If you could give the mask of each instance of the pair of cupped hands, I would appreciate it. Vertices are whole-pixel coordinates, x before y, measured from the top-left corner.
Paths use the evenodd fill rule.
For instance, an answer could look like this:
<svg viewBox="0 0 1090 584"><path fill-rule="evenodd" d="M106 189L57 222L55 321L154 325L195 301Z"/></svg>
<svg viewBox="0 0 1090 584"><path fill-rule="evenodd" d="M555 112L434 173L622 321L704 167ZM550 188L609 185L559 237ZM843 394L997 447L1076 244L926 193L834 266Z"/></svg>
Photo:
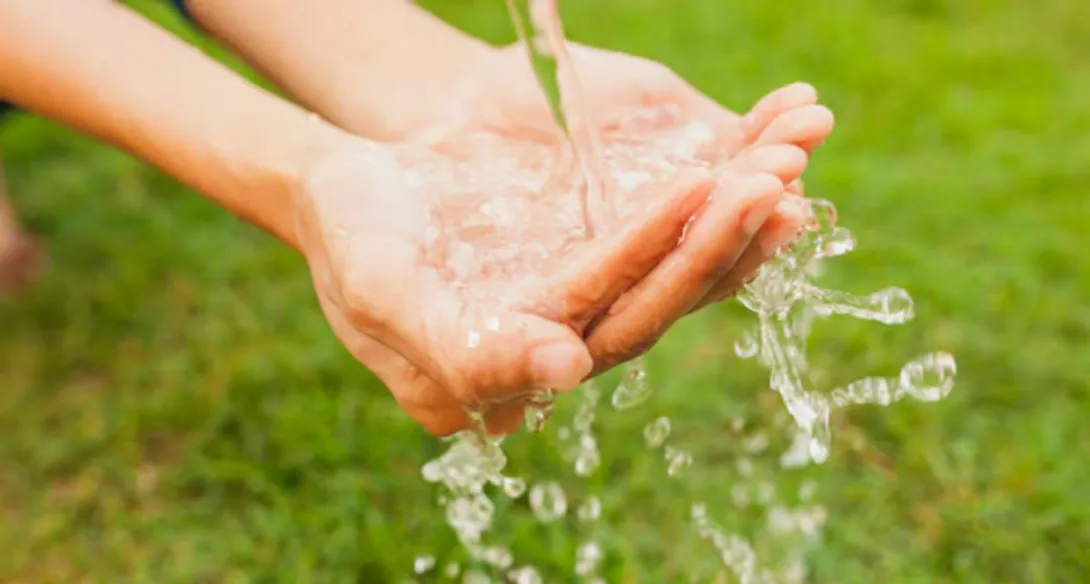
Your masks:
<svg viewBox="0 0 1090 584"><path fill-rule="evenodd" d="M314 165L295 201L298 239L311 271L322 310L344 346L382 380L402 408L432 434L449 435L470 425L470 411L481 413L490 433L507 434L519 428L527 399L538 390L570 391L585 380L644 353L681 317L732 296L780 248L797 234L806 218L790 194L802 194L799 179L812 152L830 133L834 119L808 84L792 84L771 92L742 116L726 110L690 86L660 63L629 55L570 44L575 69L582 82L583 106L593 116L619 108L668 106L715 129L714 146L699 154L718 171L690 169L642 189L654 189L652 207L579 244L545 273L519 274L487 282L487 293L471 293L478 282L450 282L428 261L427 217L434 211L434 198L407 185L394 150L399 143L352 142ZM453 87L446 107L399 137L405 144L439 146L475 132L488 132L516 149L528 141L559 146L563 139L538 85L522 45L496 49L460 87ZM517 247L551 243L539 240L562 235L526 229L525 241L508 242Z"/></svg>

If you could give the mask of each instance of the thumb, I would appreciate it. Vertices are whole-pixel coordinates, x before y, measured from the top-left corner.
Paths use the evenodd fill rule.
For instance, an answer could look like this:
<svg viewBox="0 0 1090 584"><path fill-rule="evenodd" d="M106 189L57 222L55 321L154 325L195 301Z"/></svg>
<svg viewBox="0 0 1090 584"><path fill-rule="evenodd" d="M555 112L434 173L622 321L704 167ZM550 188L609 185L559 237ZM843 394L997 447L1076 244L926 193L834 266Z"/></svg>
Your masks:
<svg viewBox="0 0 1090 584"><path fill-rule="evenodd" d="M540 389L564 391L576 388L592 369L592 359L582 338L570 327L537 315L521 311L499 300L468 301L464 288L441 281L435 274L414 270L389 270L379 274L377 267L391 263L375 262L356 262L357 269L346 297L350 320L411 362L425 375L445 388L460 401L467 404L499 402ZM387 257L396 250L396 246L388 245L382 249ZM393 265L404 265L404 260Z"/></svg>
<svg viewBox="0 0 1090 584"><path fill-rule="evenodd" d="M589 351L581 337L570 327L536 315L481 303L462 306L445 314L435 313L433 317L442 321L430 323L423 337L435 376L463 403L490 403L501 402L537 390L569 391L576 388L591 371L593 364ZM452 307L458 304L443 302L432 305Z"/></svg>

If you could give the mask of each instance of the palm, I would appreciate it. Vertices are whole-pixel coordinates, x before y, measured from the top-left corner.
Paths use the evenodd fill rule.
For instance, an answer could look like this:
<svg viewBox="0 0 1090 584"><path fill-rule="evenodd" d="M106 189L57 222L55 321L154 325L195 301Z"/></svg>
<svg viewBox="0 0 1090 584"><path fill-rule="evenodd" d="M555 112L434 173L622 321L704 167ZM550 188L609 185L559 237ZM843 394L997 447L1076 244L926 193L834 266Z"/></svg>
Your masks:
<svg viewBox="0 0 1090 584"><path fill-rule="evenodd" d="M768 94L743 117L731 112L700 93L660 63L620 53L577 45L569 46L575 70L582 81L580 105L609 152L624 152L627 166L613 164L627 178L645 173L662 176L685 166L714 166L721 171L751 176L772 174L787 186L787 191L801 196L800 176L811 152L832 130L832 115L818 104L813 88L803 84L790 85ZM804 217L799 205L784 201L745 250L724 249L719 259L705 258L709 267L729 262L732 267L715 277L720 280L695 298L675 294L667 276L642 286L642 300L628 304L631 310L645 312L645 318L620 318L613 309L588 337L599 368L608 367L650 345L681 314L731 295L798 229ZM471 79L453 103L443 124L432 124L430 133L417 137L433 144L481 130L513 141L557 145L563 140L521 45L504 48ZM645 204L615 182L608 191L615 205ZM741 212L722 216L724 233L736 231ZM708 239L713 245L736 245L742 240ZM690 254L677 254L676 264L696 261ZM660 272L685 271L679 268L664 268Z"/></svg>
<svg viewBox="0 0 1090 584"><path fill-rule="evenodd" d="M510 432L519 419L520 399L530 390L550 387L522 361L506 369L495 365L506 360L525 361L521 351L554 341L577 342L584 353L570 356L560 389L572 389L591 369L590 357L577 336L593 318L675 245L684 225L706 196L711 185L694 180L645 216L622 225L615 236L587 243L570 204L543 194L534 179L549 176L548 145L530 145L511 140L479 137L425 148L405 146L393 151L360 141L313 172L304 201L310 202L301 218L303 238L324 313L345 346L376 373L392 391L402 406L433 432L444 434L466 426L465 405L490 408L495 431Z"/></svg>
<svg viewBox="0 0 1090 584"><path fill-rule="evenodd" d="M451 102L451 109L393 150L358 144L314 174L302 223L314 277L325 313L344 344L385 382L401 405L430 431L443 435L466 426L465 405L485 406L492 430L507 433L516 427L527 391L546 388L571 389L585 377L646 350L681 314L728 294L798 228L798 217L764 218L806 164L806 150L828 133L822 112L805 111L813 97L804 90L774 92L743 119L719 107L657 63L615 53L577 46L573 52L585 85L585 105L614 160L623 151L630 171L670 159L670 167L607 190L620 212L611 230L588 239L572 167L564 163L565 142L520 50L504 49ZM535 365L537 348L559 344L568 348L547 384ZM706 127L689 154L680 158L670 149L693 120ZM679 167L727 167L717 186L706 169L691 169L663 184Z"/></svg>

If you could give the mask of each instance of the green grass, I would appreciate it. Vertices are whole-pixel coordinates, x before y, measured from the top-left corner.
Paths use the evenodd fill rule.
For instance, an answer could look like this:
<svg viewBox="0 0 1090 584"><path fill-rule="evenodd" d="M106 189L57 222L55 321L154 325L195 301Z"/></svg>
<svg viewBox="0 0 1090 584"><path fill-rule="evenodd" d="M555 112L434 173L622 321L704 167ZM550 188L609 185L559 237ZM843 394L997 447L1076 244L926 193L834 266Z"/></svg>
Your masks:
<svg viewBox="0 0 1090 584"><path fill-rule="evenodd" d="M821 542L807 558L817 583L1081 582L1090 580L1090 517L1085 460L1090 444L1090 272L1085 233L1090 217L1090 63L1085 34L1090 5L1064 0L873 0L746 2L707 0L590 0L565 3L571 37L660 59L712 96L740 109L774 86L801 79L813 82L838 116L838 128L808 171L810 193L834 200L861 243L857 252L828 264L827 283L860 293L893 284L907 287L917 300L918 321L895 329L838 318L819 326L812 359L831 383L871 373L890 374L915 354L942 349L959 358L958 386L947 402L849 410L836 418L836 444L829 463L801 474L815 480L830 517ZM419 478L419 465L442 449L398 411L381 386L341 350L319 314L300 258L144 165L39 119L12 119L0 136L18 207L47 247L53 265L32 293L0 304L0 582L402 582L419 552L455 560L459 553L435 503L437 492ZM738 447L728 421L740 415L759 422L776 409L754 364L733 358L729 345L747 315L727 306L683 322L650 357L656 397L638 410L603 413L598 425L605 465L583 482L558 462L556 433L510 440L511 467L537 479L558 478L575 500L594 492L602 498L605 518L594 534L606 546L609 582L677 582L692 568L714 566L713 552L686 524L688 500L705 499L720 518L747 529L754 517L729 505ZM574 520L540 527L521 509L500 515L498 530L520 558L545 568L555 582L569 581L575 545L588 535ZM674 418L676 441L697 459L683 480L666 480L663 462L643 449L639 428L658 414ZM445 18L491 39L511 38L500 1L434 2ZM785 493L802 479L797 471L771 477ZM760 473L774 468L768 457L755 459ZM162 8L145 8L178 28Z"/></svg>

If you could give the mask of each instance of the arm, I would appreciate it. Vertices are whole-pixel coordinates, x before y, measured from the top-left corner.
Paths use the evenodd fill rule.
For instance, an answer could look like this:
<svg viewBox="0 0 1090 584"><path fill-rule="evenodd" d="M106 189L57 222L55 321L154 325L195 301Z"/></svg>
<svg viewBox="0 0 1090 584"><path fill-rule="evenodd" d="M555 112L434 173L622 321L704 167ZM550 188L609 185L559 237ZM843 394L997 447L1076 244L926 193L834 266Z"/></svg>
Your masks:
<svg viewBox="0 0 1090 584"><path fill-rule="evenodd" d="M0 97L111 143L146 160L296 248L290 201L298 181L310 162L340 141L342 132L309 116L306 112L262 90L127 9L112 2L80 0L10 0L0 4Z"/></svg>
<svg viewBox="0 0 1090 584"><path fill-rule="evenodd" d="M443 109L460 80L468 76L494 48L463 33L406 0L327 0L316 4L300 0L188 0L187 5L194 18L206 29L305 105L326 115L331 121L358 134L380 140L397 139L443 115Z"/></svg>

